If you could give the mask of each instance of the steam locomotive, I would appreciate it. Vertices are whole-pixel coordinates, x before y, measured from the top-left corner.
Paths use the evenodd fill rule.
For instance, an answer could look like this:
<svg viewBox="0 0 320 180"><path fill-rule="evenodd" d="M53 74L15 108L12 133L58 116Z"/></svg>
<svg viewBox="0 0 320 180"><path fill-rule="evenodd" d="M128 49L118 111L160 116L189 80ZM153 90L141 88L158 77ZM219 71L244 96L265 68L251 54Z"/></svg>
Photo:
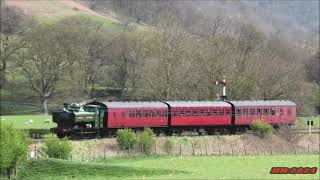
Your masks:
<svg viewBox="0 0 320 180"><path fill-rule="evenodd" d="M115 135L117 130L123 128L129 128L135 131L141 130L145 127L149 127L154 131L156 135L164 134L169 135L176 134L180 134L186 131L195 131L201 134L212 134L224 132L231 132L242 131L248 128L251 123L256 120L262 120L276 127L283 124L290 125L294 125L296 118L296 103L285 100L259 100L255 101L166 101L162 102L158 101L150 102L100 102L94 101L81 106L75 103L71 104L64 104L64 110L52 113L53 120L58 126L51 129L59 138L67 137L102 137Z"/></svg>

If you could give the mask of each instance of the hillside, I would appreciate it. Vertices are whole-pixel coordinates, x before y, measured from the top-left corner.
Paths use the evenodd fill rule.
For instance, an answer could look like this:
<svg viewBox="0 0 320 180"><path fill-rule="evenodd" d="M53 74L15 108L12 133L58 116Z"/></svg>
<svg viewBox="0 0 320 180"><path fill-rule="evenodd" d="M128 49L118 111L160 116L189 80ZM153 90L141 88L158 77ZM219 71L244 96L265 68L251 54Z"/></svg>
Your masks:
<svg viewBox="0 0 320 180"><path fill-rule="evenodd" d="M20 0L5 0L5 2L8 6L12 6L16 7L20 9L27 15L33 16L40 19L52 20L56 20L67 16L79 15L90 16L101 21L101 20L105 20L106 22L113 23L118 23L118 21L110 16L100 14L90 9L86 6L78 2L69 0L55 1L47 0L43 0L39 1L35 0L26 1Z"/></svg>

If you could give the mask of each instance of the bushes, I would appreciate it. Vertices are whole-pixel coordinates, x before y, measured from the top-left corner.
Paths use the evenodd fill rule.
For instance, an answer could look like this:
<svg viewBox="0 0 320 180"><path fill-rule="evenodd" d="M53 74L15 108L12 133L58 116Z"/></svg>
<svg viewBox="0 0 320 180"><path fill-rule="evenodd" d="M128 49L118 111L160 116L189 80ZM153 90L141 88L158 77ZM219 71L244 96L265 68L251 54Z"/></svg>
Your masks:
<svg viewBox="0 0 320 180"><path fill-rule="evenodd" d="M264 137L271 134L273 130L273 127L269 124L265 122L260 120L256 120L251 123L250 127L253 131L254 134L260 137Z"/></svg>
<svg viewBox="0 0 320 180"><path fill-rule="evenodd" d="M136 145L139 145L141 148L143 152L148 153L155 143L155 135L152 130L153 129L147 128L145 128L144 131L138 134L136 134L130 129L119 129L117 132L117 141L120 148L124 150L129 150L127 149L132 148Z"/></svg>
<svg viewBox="0 0 320 180"><path fill-rule="evenodd" d="M26 129L26 130L28 133L29 137L36 138L36 139L41 138L45 135L48 134L50 134L50 129Z"/></svg>
<svg viewBox="0 0 320 180"><path fill-rule="evenodd" d="M0 164L1 174L8 174L12 173L12 171L16 166L16 165L25 160L26 160L27 156L28 148L28 140L25 134L21 131L13 128L12 125L4 124L6 123L1 123L0 150Z"/></svg>
<svg viewBox="0 0 320 180"><path fill-rule="evenodd" d="M47 155L52 158L56 158L67 159L70 155L72 150L72 146L71 142L67 139L51 138L49 138L46 143L44 147L44 150Z"/></svg>
<svg viewBox="0 0 320 180"><path fill-rule="evenodd" d="M117 140L118 144L120 147L120 148L124 150L128 150L128 149L133 147L133 145L135 145L137 141L136 134L130 129L119 129L117 132Z"/></svg>
<svg viewBox="0 0 320 180"><path fill-rule="evenodd" d="M173 150L174 143L172 139L168 138L167 138L164 143L164 150L167 154L171 154Z"/></svg>
<svg viewBox="0 0 320 180"><path fill-rule="evenodd" d="M142 151L146 153L150 153L151 148L152 148L155 143L155 135L151 128L145 128L143 132L138 134L137 137L139 146L141 147Z"/></svg>

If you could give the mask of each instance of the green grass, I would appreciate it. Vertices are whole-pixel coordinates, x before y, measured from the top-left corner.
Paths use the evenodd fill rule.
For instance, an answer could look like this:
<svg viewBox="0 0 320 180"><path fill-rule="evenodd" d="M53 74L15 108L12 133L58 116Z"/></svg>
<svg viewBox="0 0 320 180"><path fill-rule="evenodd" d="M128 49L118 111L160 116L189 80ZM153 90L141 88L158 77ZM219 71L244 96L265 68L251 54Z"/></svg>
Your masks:
<svg viewBox="0 0 320 180"><path fill-rule="evenodd" d="M25 179L319 179L319 173L312 175L293 174L287 175L269 175L271 167L319 167L319 155L284 155L282 156L214 156L176 157L151 157L119 158L107 159L103 161L95 162L86 162L58 160L49 159L45 160L29 161L24 169L20 170L20 178Z"/></svg>
<svg viewBox="0 0 320 180"><path fill-rule="evenodd" d="M298 117L295 125L296 128L308 128L307 123L307 121L312 119L313 120L313 124L312 128L320 128L320 117L318 116L315 116L311 117Z"/></svg>
<svg viewBox="0 0 320 180"><path fill-rule="evenodd" d="M91 20L102 24L103 27L109 30L111 30L118 31L120 28L119 24L118 24L107 19L103 17L99 16L91 15L84 13L78 13L80 14L70 15L71 16L78 16L87 18L91 19ZM36 19L40 22L45 22L51 24L55 23L69 16L60 16L56 15L54 16L37 16Z"/></svg>
<svg viewBox="0 0 320 180"><path fill-rule="evenodd" d="M16 116L1 116L1 122L10 123L12 124L14 128L21 129L48 129L56 126L56 124L50 119L52 119L50 115L18 115ZM45 122L48 121L49 119L49 122Z"/></svg>

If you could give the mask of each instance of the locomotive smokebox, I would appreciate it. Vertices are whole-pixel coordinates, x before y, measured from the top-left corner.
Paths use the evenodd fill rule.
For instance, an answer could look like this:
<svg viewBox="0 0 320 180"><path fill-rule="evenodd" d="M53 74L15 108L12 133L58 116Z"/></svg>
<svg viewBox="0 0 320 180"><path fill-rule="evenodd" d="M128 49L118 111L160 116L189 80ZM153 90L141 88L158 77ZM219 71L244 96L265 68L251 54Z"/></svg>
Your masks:
<svg viewBox="0 0 320 180"><path fill-rule="evenodd" d="M53 118L53 122L57 123L59 128L59 126L65 126L69 127L74 125L75 121L75 115L74 113L66 112L53 112L52 116Z"/></svg>

